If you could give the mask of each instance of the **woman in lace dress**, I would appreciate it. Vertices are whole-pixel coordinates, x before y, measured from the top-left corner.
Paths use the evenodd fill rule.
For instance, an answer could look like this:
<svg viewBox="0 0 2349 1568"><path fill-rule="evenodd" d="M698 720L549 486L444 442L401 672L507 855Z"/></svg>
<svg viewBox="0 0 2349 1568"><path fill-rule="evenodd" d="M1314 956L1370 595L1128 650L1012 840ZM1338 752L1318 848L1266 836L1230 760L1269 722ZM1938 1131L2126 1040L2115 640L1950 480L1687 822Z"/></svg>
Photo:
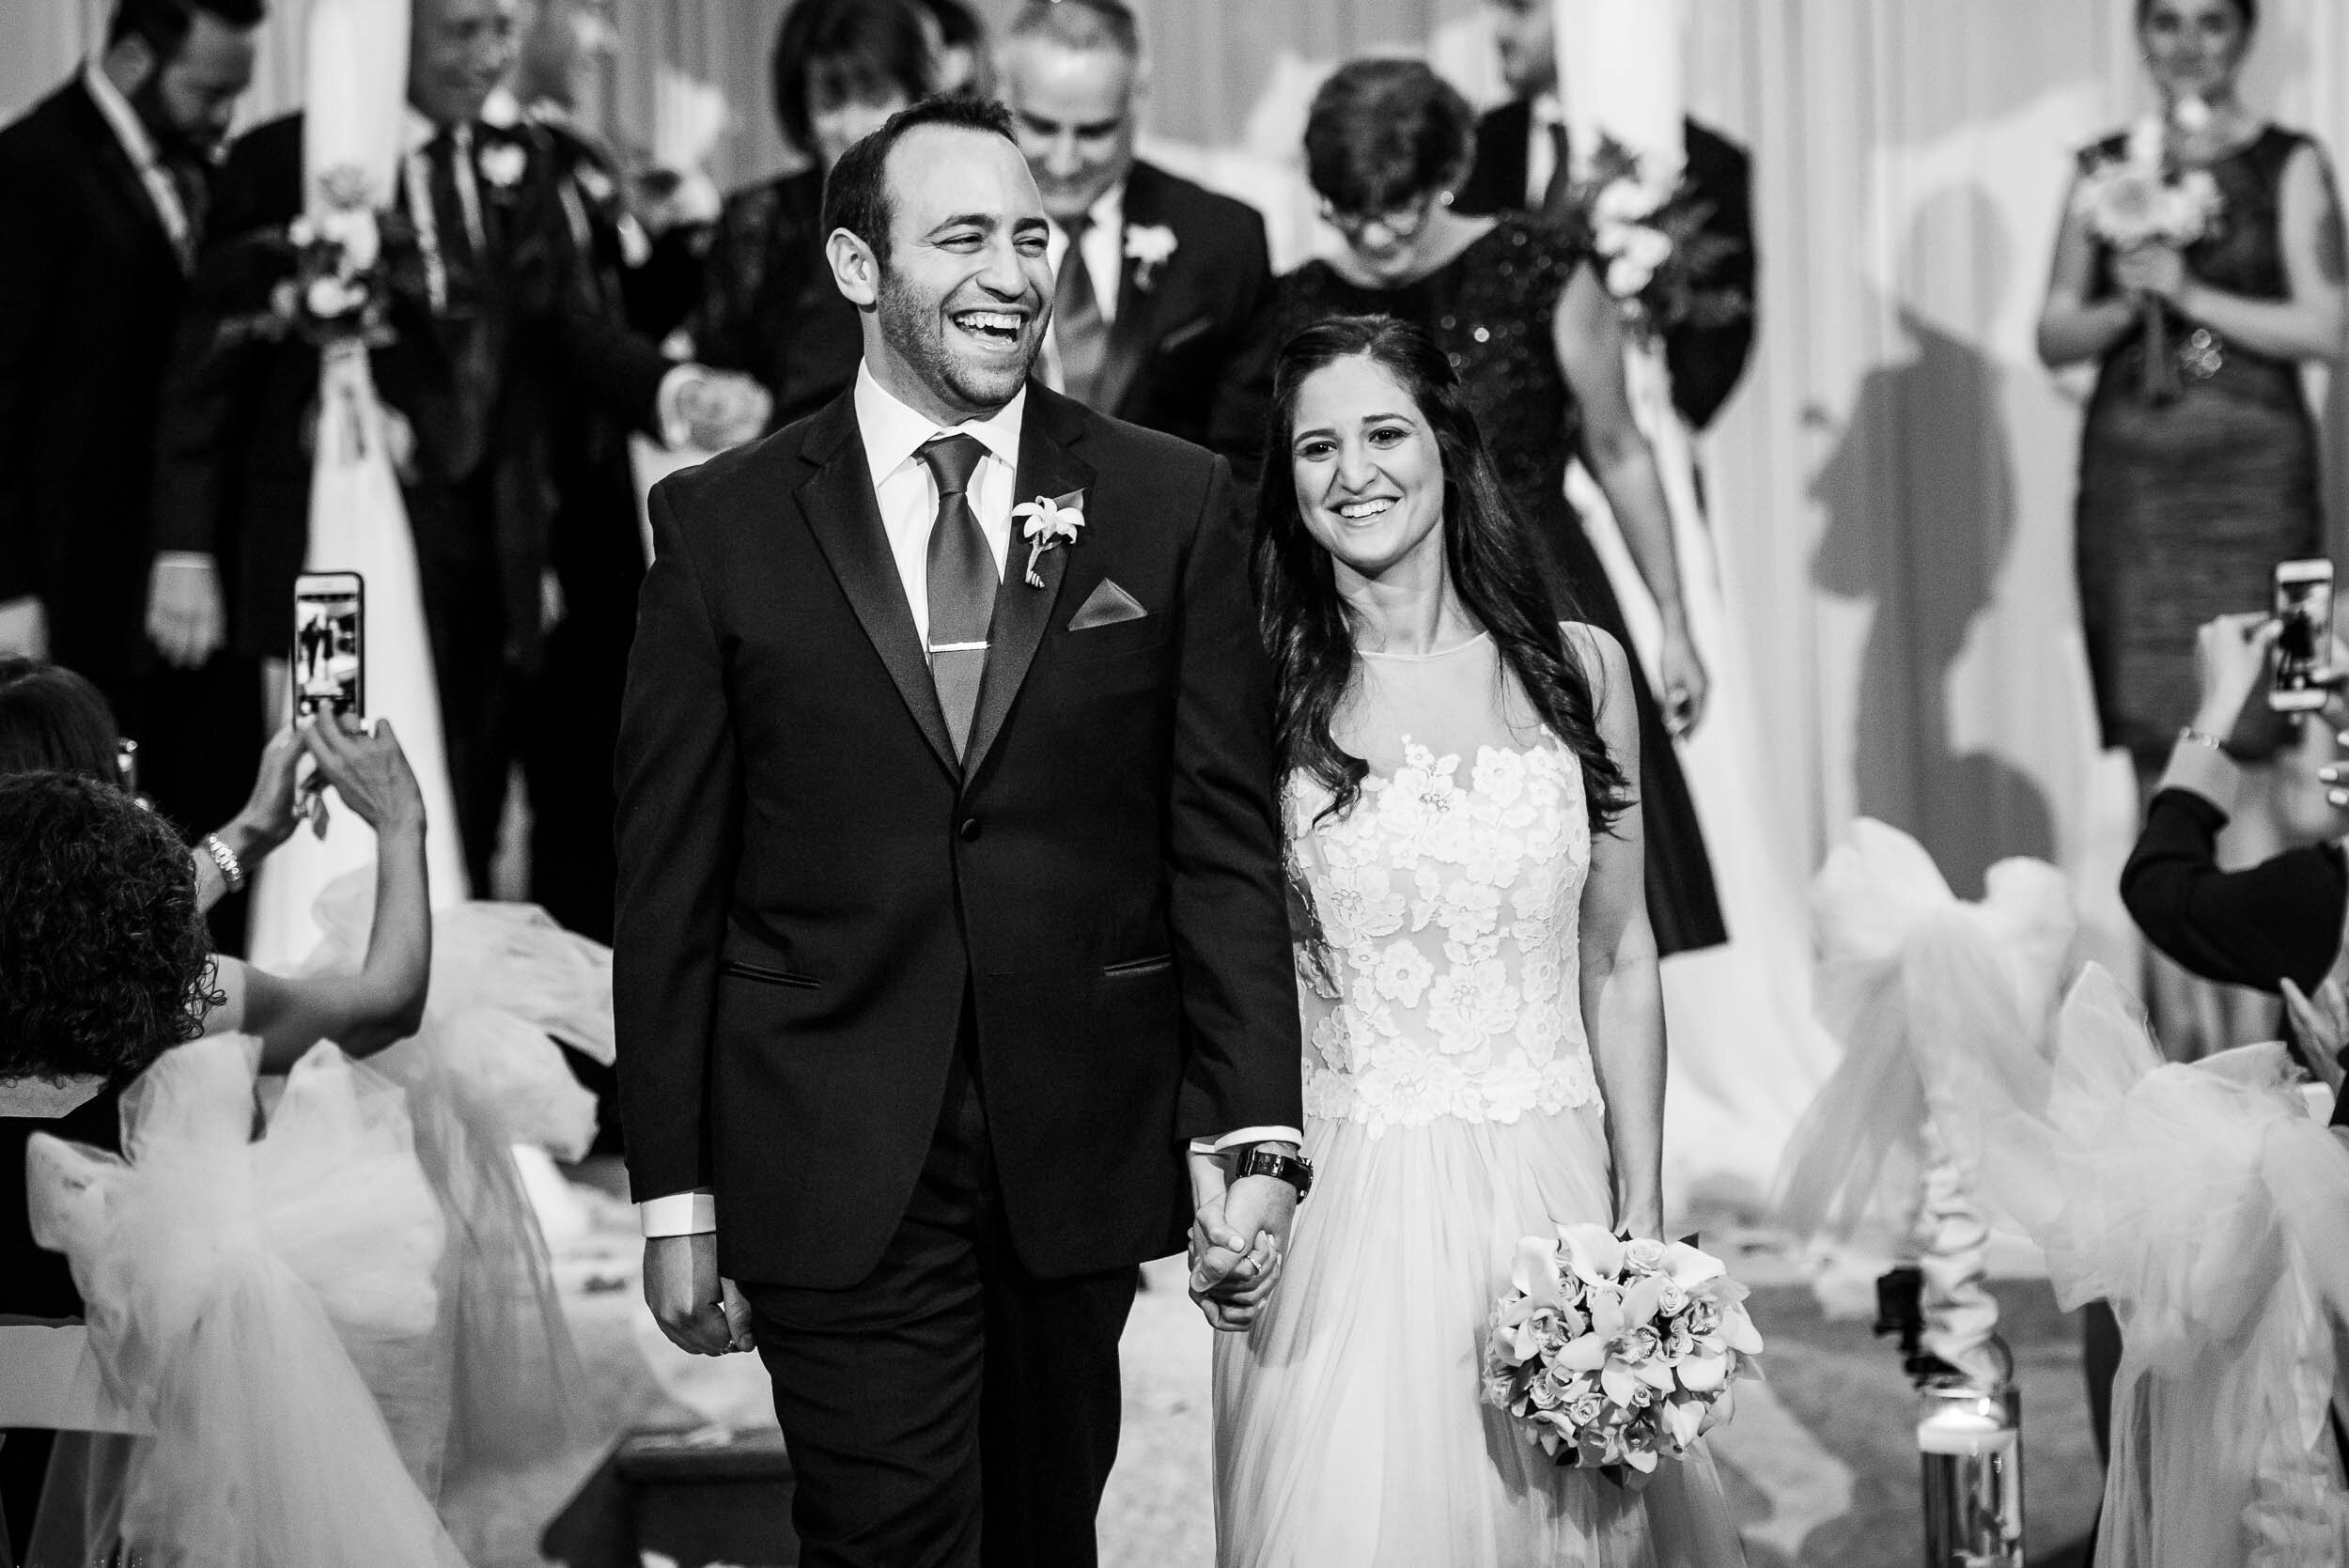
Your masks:
<svg viewBox="0 0 2349 1568"><path fill-rule="evenodd" d="M1646 916L1633 671L1613 636L1559 617L1448 359L1425 333L1388 318L1325 321L1289 339L1277 360L1255 560L1263 628L1279 676L1278 735L1296 894L1309 1155L1320 1172L1283 1260L1232 1304L1216 1358L1218 1518L1225 1568L1736 1562L1739 1552L1709 1459L1666 1466L1644 1494L1553 1464L1479 1401L1481 1341L1517 1237L1588 1219L1658 1236L1664 1048L1655 940ZM1194 1157L1200 1197L1211 1199L1221 1175L1211 1157Z"/></svg>

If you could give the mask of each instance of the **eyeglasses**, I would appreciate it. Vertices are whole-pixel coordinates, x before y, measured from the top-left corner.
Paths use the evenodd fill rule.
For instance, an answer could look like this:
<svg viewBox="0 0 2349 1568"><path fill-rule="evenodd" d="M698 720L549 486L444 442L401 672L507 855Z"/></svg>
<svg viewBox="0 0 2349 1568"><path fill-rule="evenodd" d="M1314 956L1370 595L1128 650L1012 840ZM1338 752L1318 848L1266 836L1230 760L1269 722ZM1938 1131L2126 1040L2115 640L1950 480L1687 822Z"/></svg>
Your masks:
<svg viewBox="0 0 2349 1568"><path fill-rule="evenodd" d="M1321 215L1351 242L1361 244L1373 229L1382 230L1392 242L1407 243L1416 239L1425 228L1438 203L1435 195L1429 193L1402 207L1370 214L1340 212L1326 198L1320 205Z"/></svg>

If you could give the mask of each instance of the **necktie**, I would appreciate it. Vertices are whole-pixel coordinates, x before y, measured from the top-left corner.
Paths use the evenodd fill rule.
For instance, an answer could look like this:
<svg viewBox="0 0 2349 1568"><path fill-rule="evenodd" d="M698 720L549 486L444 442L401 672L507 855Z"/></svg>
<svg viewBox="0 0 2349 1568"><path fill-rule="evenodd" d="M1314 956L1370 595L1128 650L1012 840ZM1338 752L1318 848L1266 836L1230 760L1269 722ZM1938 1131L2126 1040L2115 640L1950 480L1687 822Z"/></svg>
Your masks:
<svg viewBox="0 0 2349 1568"><path fill-rule="evenodd" d="M940 502L926 549L929 653L933 678L958 759L962 755L970 734L986 661L990 621L999 581L991 551L967 498L970 480L987 449L975 437L959 435L936 438L917 451L936 480Z"/></svg>
<svg viewBox="0 0 2349 1568"><path fill-rule="evenodd" d="M179 252L183 270L193 272L209 209L209 188L203 171L190 160L168 156L160 161L163 172L168 179L179 209L180 229L173 235L175 248Z"/></svg>
<svg viewBox="0 0 2349 1568"><path fill-rule="evenodd" d="M1570 207L1573 188L1565 127L1563 123L1551 121L1544 127L1551 147L1553 158L1552 171L1541 206L1541 211L1553 218L1563 217Z"/></svg>
<svg viewBox="0 0 2349 1568"><path fill-rule="evenodd" d="M1108 330L1083 254L1082 241L1091 225L1090 217L1081 215L1065 224L1069 242L1057 277L1053 318L1055 338L1059 351L1064 393L1081 402L1091 404L1107 349Z"/></svg>

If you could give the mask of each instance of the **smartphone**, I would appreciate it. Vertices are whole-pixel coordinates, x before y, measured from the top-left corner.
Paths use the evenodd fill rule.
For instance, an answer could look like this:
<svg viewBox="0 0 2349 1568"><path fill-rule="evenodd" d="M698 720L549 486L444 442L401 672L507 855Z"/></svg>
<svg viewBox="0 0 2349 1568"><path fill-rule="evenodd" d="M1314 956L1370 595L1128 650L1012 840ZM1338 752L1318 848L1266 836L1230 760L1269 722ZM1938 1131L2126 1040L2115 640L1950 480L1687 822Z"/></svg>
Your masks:
<svg viewBox="0 0 2349 1568"><path fill-rule="evenodd" d="M2269 706L2279 712L2308 711L2323 706L2329 694L2328 665L2333 632L2332 599L2333 567L2327 559L2284 561L2276 566L2274 612L2280 627L2274 647L2273 671L2268 698Z"/></svg>
<svg viewBox="0 0 2349 1568"><path fill-rule="evenodd" d="M293 638L289 657L292 707L296 719L309 718L322 711L365 717L365 647L364 581L356 572L327 572L300 574L295 584Z"/></svg>

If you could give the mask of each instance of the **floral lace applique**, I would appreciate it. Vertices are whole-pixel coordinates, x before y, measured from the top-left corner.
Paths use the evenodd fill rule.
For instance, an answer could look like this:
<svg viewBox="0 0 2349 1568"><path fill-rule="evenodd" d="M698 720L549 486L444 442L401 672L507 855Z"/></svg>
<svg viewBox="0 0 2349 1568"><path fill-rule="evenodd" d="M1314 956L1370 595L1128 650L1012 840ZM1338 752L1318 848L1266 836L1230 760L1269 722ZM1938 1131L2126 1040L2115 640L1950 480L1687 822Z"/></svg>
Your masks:
<svg viewBox="0 0 2349 1568"><path fill-rule="evenodd" d="M1288 794L1289 821L1328 946L1327 970L1299 961L1308 1047L1304 1066L1306 1114L1382 1127L1423 1125L1439 1117L1509 1122L1532 1110L1551 1112L1600 1101L1579 1012L1578 915L1591 851L1579 768L1570 752L1551 744L1520 751L1484 746L1462 782L1460 756L1439 756L1405 737L1404 764L1390 776L1365 779L1361 798L1343 818L1315 820L1330 798L1316 783L1294 780Z"/></svg>

